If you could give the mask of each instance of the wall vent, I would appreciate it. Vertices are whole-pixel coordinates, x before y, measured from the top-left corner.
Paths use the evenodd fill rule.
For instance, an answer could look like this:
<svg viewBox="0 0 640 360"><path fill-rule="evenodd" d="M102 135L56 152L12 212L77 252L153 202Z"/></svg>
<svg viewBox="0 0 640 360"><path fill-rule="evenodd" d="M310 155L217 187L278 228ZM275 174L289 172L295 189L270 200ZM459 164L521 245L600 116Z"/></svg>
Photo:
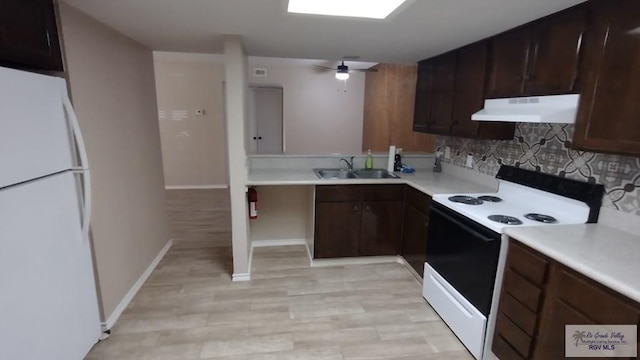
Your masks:
<svg viewBox="0 0 640 360"><path fill-rule="evenodd" d="M265 68L254 68L253 71L254 76L259 77L266 77L267 75L267 69Z"/></svg>

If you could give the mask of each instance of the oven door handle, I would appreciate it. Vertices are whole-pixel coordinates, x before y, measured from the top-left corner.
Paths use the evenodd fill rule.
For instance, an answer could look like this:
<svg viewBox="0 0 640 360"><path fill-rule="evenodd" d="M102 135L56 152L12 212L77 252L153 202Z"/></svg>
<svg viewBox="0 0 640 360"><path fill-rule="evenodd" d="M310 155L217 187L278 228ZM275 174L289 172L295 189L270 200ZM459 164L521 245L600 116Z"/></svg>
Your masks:
<svg viewBox="0 0 640 360"><path fill-rule="evenodd" d="M470 233L476 237L486 242L495 241L495 238L488 237L482 234L452 217L449 215L436 208L432 207L431 211L436 213L445 218L449 221L455 224L466 231Z"/></svg>

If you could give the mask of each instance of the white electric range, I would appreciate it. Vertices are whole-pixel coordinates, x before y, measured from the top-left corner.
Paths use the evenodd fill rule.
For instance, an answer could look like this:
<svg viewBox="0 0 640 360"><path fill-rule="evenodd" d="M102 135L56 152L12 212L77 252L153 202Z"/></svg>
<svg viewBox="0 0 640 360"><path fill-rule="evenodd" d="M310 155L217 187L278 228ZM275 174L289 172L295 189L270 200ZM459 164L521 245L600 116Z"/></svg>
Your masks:
<svg viewBox="0 0 640 360"><path fill-rule="evenodd" d="M496 176L499 182L498 192L492 193L462 194L434 194L431 208L429 234L423 283L423 296L464 344L476 359L491 358L490 345L507 249L504 228L518 226L553 226L565 224L577 224L597 221L604 190L601 185L582 182L503 165Z"/></svg>

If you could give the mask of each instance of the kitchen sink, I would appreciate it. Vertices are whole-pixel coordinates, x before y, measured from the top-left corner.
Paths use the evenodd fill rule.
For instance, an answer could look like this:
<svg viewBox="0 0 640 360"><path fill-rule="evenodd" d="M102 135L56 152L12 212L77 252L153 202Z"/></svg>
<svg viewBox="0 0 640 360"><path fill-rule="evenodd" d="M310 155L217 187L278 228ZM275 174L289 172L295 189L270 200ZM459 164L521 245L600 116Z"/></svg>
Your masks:
<svg viewBox="0 0 640 360"><path fill-rule="evenodd" d="M343 179L356 178L354 173L344 169L314 169L314 171L319 178L324 179Z"/></svg>
<svg viewBox="0 0 640 360"><path fill-rule="evenodd" d="M395 174L384 169L360 169L353 172L357 178L375 179L388 178L400 178Z"/></svg>
<svg viewBox="0 0 640 360"><path fill-rule="evenodd" d="M384 169L362 169L351 171L344 169L337 169L313 169L314 173L321 179L373 179L394 178L398 178L400 177Z"/></svg>

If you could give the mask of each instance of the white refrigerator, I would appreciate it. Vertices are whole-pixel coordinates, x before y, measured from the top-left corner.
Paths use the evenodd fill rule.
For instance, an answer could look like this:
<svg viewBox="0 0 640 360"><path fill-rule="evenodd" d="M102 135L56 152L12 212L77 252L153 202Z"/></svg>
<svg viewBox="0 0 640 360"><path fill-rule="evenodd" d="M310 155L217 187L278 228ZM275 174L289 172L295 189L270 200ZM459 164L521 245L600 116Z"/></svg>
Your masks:
<svg viewBox="0 0 640 360"><path fill-rule="evenodd" d="M88 234L89 230L91 189L87 158L78 123L70 103L64 79L0 67L0 359L36 359L69 360L82 359L97 341L101 334L97 295Z"/></svg>

